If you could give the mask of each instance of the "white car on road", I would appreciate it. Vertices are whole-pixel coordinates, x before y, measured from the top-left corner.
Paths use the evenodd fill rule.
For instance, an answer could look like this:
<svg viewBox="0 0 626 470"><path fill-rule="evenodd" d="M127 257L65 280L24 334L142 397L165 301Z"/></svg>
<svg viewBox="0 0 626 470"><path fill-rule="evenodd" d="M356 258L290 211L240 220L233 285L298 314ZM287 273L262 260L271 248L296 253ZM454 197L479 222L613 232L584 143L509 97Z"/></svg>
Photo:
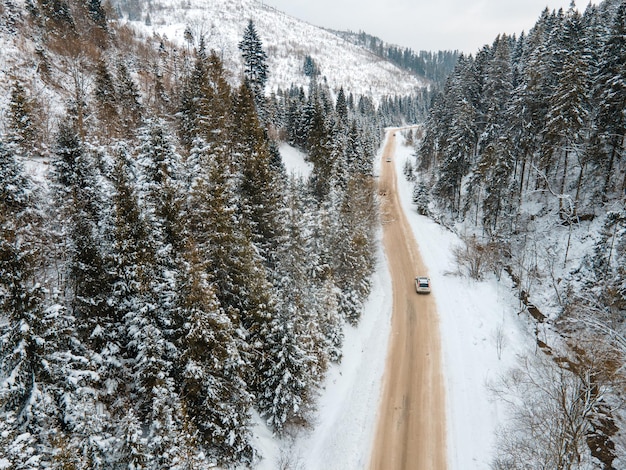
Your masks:
<svg viewBox="0 0 626 470"><path fill-rule="evenodd" d="M419 293L426 293L426 294L431 292L431 286L430 279L427 277L423 276L419 276L415 278L415 284L416 292Z"/></svg>

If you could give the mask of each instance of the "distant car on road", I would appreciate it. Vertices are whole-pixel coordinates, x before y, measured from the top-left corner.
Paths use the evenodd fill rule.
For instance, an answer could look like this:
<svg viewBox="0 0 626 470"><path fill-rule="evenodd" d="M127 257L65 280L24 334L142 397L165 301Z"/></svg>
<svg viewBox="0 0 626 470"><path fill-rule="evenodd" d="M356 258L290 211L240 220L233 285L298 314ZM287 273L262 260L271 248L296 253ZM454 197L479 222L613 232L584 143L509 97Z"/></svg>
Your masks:
<svg viewBox="0 0 626 470"><path fill-rule="evenodd" d="M415 278L415 284L416 292L418 293L422 293L427 294L431 292L431 286L430 279L427 277L423 276L419 276Z"/></svg>
<svg viewBox="0 0 626 470"><path fill-rule="evenodd" d="M391 158L389 157L387 157L386 160L387 162L391 162Z"/></svg>

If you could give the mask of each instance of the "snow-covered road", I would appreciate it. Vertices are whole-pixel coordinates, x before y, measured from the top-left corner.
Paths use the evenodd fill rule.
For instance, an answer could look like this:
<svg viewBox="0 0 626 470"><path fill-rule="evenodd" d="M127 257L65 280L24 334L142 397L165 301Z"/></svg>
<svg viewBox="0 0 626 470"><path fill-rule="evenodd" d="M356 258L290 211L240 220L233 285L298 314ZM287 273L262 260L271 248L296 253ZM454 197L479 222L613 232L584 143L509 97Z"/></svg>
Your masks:
<svg viewBox="0 0 626 470"><path fill-rule="evenodd" d="M383 243L392 281L393 306L389 349L384 376L383 390L378 409L377 427L369 468L373 470L403 470L410 468L437 470L447 470L446 447L445 390L442 377L441 356L441 340L439 332L439 317L434 297L430 295L418 295L415 290L414 278L418 275L428 276L428 269L424 264L417 241L414 237L398 195L397 172L393 165L397 139L395 130L389 130L383 153L378 185L381 202L380 207L383 229Z"/></svg>

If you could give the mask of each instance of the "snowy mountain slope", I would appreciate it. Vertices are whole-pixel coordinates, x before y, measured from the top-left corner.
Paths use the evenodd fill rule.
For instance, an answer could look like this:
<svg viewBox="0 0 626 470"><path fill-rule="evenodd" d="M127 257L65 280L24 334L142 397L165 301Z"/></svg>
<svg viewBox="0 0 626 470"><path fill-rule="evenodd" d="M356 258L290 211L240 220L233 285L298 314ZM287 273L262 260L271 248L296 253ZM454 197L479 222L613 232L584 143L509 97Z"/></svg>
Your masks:
<svg viewBox="0 0 626 470"><path fill-rule="evenodd" d="M325 79L333 92L343 86L346 93L371 96L376 103L383 96L406 95L426 86L427 82L416 77L356 45L350 43L330 32L289 16L255 0L154 0L146 3L141 21L128 21L128 24L148 38L156 34L190 49L194 46L185 40L185 29L191 31L196 40L203 34L208 48L219 51L231 76L231 85L240 82L241 62L238 47L249 18L254 21L268 57L269 75L267 90L271 92L279 88L286 89L293 84L307 88L310 80L303 72L304 58L309 55L314 60L321 73L320 81ZM57 112L73 99L75 79L72 75L73 65L93 60L93 47L75 53L71 60L64 51L59 57L32 28L24 0L7 0L0 3L0 109L6 109L12 84L17 79L27 84L33 98L48 111L42 117L46 128L53 129L57 118ZM92 89L94 81L89 73L82 78L86 94ZM124 0L119 0L120 11L128 18ZM0 115L0 133L5 122ZM41 74L44 67L48 76Z"/></svg>
<svg viewBox="0 0 626 470"><path fill-rule="evenodd" d="M185 43L184 34L187 26L197 40L201 34L205 36L208 48L217 50L226 58L240 57L237 46L249 19L254 22L268 56L269 76L268 89L272 91L278 88L286 89L293 83L307 88L309 80L302 72L304 60L307 55L313 58L331 89L337 91L341 85L351 93L368 95L376 100L385 95L404 95L412 93L417 88L427 86L424 82L362 48L352 44L327 31L287 15L256 0L189 0L182 2L171 0L158 0L151 2L149 10L143 13L143 22L133 22L136 27L162 35L181 44ZM231 61L226 64L233 74L239 76L241 63Z"/></svg>

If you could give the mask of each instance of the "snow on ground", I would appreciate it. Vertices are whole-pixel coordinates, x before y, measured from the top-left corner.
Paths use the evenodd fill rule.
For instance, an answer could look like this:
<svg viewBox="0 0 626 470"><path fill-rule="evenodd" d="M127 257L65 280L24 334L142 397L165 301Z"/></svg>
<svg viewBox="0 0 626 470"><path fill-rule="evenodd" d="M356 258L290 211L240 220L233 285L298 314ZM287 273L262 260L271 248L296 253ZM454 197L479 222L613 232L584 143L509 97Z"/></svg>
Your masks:
<svg viewBox="0 0 626 470"><path fill-rule="evenodd" d="M514 365L517 356L534 350L534 339L530 322L524 314L518 315L518 301L509 283L493 279L477 282L452 274L456 269L451 250L460 242L457 236L431 220L416 213L411 203L412 185L403 177L402 168L406 160L411 157L412 148L404 146L399 135L395 159L401 201L420 247L421 255L428 268L440 317L444 374L446 387L449 470L488 470L497 429L504 419L504 410L490 395L487 385ZM373 278L372 292L358 328L346 327L343 363L331 367L318 400L318 415L312 429L303 431L292 440L276 441L262 424L257 425L257 444L265 458L256 467L261 470L277 469L279 463L288 463L293 468L312 470L359 470L367 467L375 426L386 356L392 304L392 286L386 260L381 246L378 256L378 266ZM292 171L298 171L304 163L302 156L286 145L280 149L286 166ZM502 339L502 353L498 355L498 337ZM380 163L378 157L375 171L377 175Z"/></svg>
<svg viewBox="0 0 626 470"><path fill-rule="evenodd" d="M314 166L309 162L305 160L305 154L296 148L286 143L282 143L279 148L283 163L287 171L287 173L297 178L300 177L307 179L311 174Z"/></svg>

